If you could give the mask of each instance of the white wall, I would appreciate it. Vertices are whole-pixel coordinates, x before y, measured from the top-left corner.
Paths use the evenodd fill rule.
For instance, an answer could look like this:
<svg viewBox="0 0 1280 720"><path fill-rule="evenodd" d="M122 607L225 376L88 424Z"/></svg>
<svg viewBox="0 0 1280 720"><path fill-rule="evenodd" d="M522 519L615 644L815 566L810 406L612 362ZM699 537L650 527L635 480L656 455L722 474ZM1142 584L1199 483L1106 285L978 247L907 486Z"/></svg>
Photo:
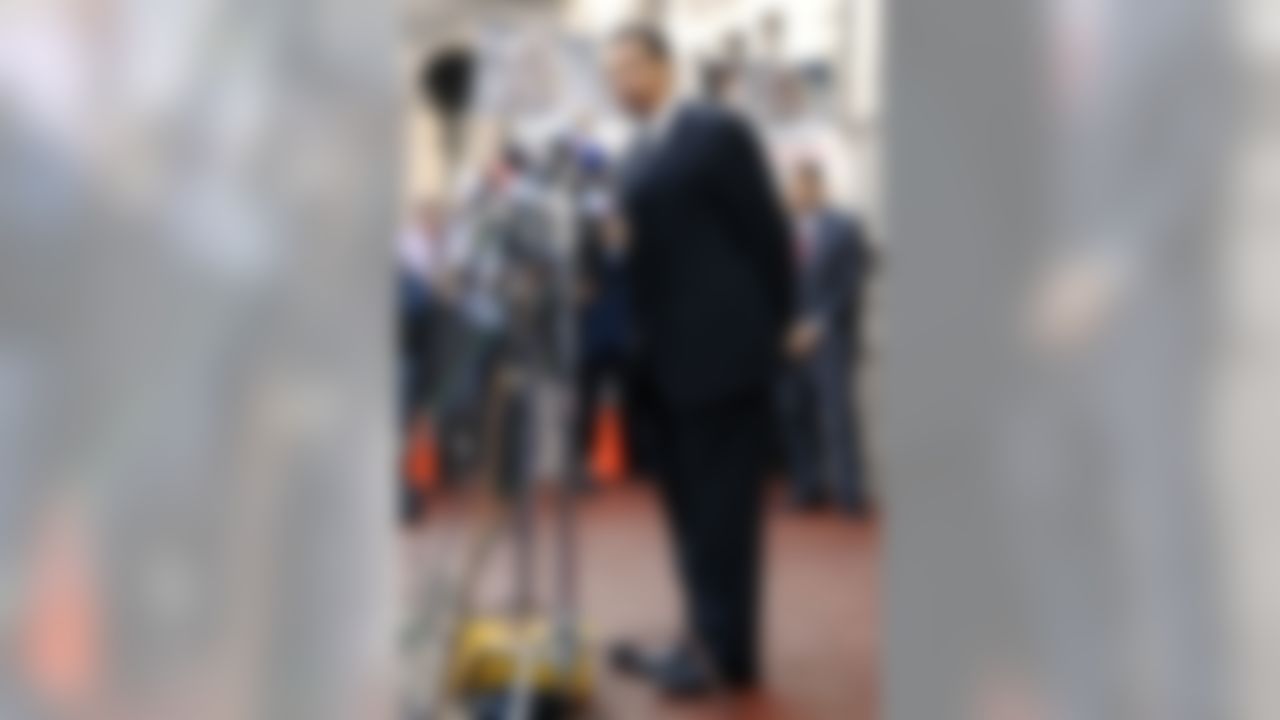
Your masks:
<svg viewBox="0 0 1280 720"><path fill-rule="evenodd" d="M846 0L728 0L669 0L668 19L677 46L684 50L703 52L721 49L725 37L732 32L740 32L747 38L749 47L756 50L760 45L764 17L774 14L784 18L786 42L782 50L784 59L800 60L833 56L838 46L840 7Z"/></svg>

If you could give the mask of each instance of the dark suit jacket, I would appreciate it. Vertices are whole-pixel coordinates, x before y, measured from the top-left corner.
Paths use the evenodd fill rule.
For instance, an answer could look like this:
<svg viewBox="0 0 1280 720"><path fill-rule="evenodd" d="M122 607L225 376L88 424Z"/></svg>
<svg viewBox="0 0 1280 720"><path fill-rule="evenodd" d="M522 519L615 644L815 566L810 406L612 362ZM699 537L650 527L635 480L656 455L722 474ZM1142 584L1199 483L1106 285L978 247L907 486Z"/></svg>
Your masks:
<svg viewBox="0 0 1280 720"><path fill-rule="evenodd" d="M629 162L624 175L622 198L632 237L633 318L640 343L640 366L648 371L663 399L674 406L687 407L713 402L743 391L768 387L778 372L783 331L793 304L793 274L787 221L776 198L761 148L745 121L706 104L682 107L656 148Z"/></svg>
<svg viewBox="0 0 1280 720"><path fill-rule="evenodd" d="M860 321L863 290L871 271L872 255L860 225L854 218L833 210L827 210L816 216L810 256L804 259L799 269L797 291L797 311L802 318L813 318L822 323L828 340L847 350L855 349L861 333Z"/></svg>

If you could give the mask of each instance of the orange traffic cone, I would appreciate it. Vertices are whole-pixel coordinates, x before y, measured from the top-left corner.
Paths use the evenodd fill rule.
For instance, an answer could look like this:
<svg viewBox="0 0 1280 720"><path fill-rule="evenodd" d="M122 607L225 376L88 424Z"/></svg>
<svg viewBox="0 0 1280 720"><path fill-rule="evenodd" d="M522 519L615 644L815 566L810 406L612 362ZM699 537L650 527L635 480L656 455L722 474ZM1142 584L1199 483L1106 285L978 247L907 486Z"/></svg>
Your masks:
<svg viewBox="0 0 1280 720"><path fill-rule="evenodd" d="M438 486L440 482L440 456L434 427L428 419L424 418L414 423L406 439L404 455L404 474L411 486L421 491L428 491Z"/></svg>
<svg viewBox="0 0 1280 720"><path fill-rule="evenodd" d="M591 450L590 467L593 477L599 482L607 486L614 486L620 484L626 479L628 472L628 462L622 417L615 405L606 403L597 414L593 446Z"/></svg>
<svg viewBox="0 0 1280 720"><path fill-rule="evenodd" d="M57 508L42 533L36 552L36 568L26 605L28 616L23 628L21 642L28 678L36 689L53 704L71 709L89 701L96 690L101 668L101 630L96 602L97 592L92 576L89 545L82 519L75 510Z"/></svg>

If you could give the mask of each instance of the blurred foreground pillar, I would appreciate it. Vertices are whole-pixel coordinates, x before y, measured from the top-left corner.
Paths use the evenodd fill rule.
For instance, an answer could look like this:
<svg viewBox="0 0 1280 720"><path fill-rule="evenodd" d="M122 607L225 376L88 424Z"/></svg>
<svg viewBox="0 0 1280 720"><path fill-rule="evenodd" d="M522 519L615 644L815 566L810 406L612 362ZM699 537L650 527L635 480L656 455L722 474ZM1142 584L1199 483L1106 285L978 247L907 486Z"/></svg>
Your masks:
<svg viewBox="0 0 1280 720"><path fill-rule="evenodd" d="M1222 614L1214 487L1207 472L1210 312L1225 130L1229 127L1222 8L1199 2L1052 2L906 0L891 4L888 103L886 442L888 529L888 718L1155 720L1224 718Z"/></svg>
<svg viewBox="0 0 1280 720"><path fill-rule="evenodd" d="M391 253L399 165L391 12L384 3L352 0L172 3L160 0L7 3L0 18L0 283L4 321L0 326L0 600L0 716L182 719L378 717L392 685L393 468L391 461Z"/></svg>

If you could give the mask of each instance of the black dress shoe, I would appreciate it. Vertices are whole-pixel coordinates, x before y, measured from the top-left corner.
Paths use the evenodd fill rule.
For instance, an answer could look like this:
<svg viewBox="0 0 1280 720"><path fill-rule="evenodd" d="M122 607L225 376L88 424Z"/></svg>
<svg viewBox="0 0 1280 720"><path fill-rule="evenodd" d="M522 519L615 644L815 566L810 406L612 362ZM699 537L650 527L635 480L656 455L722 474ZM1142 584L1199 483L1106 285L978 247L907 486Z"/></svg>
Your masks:
<svg viewBox="0 0 1280 720"><path fill-rule="evenodd" d="M609 655L611 664L618 672L629 675L648 676L651 663L655 655L633 643L624 641L617 643L611 647Z"/></svg>
<svg viewBox="0 0 1280 720"><path fill-rule="evenodd" d="M669 697L681 699L702 697L714 691L717 686L717 675L707 658L692 648L684 647L670 654L655 667L650 680L662 692Z"/></svg>
<svg viewBox="0 0 1280 720"><path fill-rule="evenodd" d="M731 671L722 672L724 684L735 691L749 691L757 688L760 684L760 676L757 670L751 669L739 669Z"/></svg>
<svg viewBox="0 0 1280 720"><path fill-rule="evenodd" d="M615 644L610 651L611 664L619 673L650 679L654 675L675 656L683 651L683 645L676 644L660 649L645 648L636 643L624 641Z"/></svg>
<svg viewBox="0 0 1280 720"><path fill-rule="evenodd" d="M647 651L628 643L621 643L614 647L611 656L614 667L621 672L645 679L666 695L675 698L691 698L705 696L716 689L716 674L709 661L700 653L685 643L664 651Z"/></svg>

